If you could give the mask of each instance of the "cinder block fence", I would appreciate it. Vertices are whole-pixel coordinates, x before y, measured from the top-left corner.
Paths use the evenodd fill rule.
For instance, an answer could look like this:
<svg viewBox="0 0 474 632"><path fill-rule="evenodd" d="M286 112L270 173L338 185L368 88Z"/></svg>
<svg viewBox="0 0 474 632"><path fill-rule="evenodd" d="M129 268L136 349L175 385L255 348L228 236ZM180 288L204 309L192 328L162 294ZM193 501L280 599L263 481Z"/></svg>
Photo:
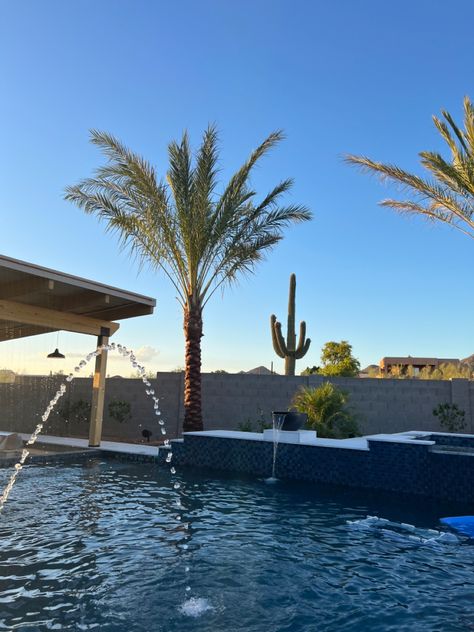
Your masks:
<svg viewBox="0 0 474 632"><path fill-rule="evenodd" d="M440 431L439 421L431 412L440 403L456 403L466 414L466 433L474 433L474 381L459 379L448 381L331 378L331 382L348 392L350 405L356 414L361 432L367 434L400 432L413 429ZM300 386L319 386L326 378L319 376L297 376L293 377L238 374L203 374L203 412L205 429L238 429L240 425L251 423L256 430L261 420L269 422L272 410L286 409ZM150 399L146 397L142 382L137 379L111 378L107 380L103 437L127 440L141 440L143 428L153 431L152 438L158 438L158 427ZM47 404L62 381L61 377L18 376L13 384L0 384L0 430L29 432L33 430ZM183 373L162 373L152 383L160 400L160 406L171 438L179 435L183 419ZM68 436L88 436L88 422L64 418L60 413L51 416L45 429L47 433ZM91 380L87 378L76 378L70 386L70 390L58 406L59 410L68 399L72 402L90 400ZM108 404L113 400L130 404L131 418L120 422L109 415Z"/></svg>

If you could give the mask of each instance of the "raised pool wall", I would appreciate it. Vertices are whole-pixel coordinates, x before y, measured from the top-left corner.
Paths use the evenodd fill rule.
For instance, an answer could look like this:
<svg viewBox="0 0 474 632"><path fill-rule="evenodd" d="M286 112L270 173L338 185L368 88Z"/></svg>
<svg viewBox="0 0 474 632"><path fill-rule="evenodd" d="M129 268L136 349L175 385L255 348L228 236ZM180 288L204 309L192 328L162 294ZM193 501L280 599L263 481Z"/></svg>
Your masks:
<svg viewBox="0 0 474 632"><path fill-rule="evenodd" d="M329 483L337 485L420 495L437 499L474 503L474 435L427 434L414 431L398 435L383 435L345 440L315 440L306 444L285 443L284 433L281 433L276 462L276 477L287 480ZM188 466L246 474L264 478L272 475L273 442L262 439L264 435L215 431L199 433L186 433L183 440L173 441L173 462L179 467ZM443 446L451 446L447 452Z"/></svg>
<svg viewBox="0 0 474 632"><path fill-rule="evenodd" d="M458 379L448 381L426 380L402 380L359 378L330 378L331 382L348 392L350 404L356 414L361 433L366 434L401 432L416 428L421 430L440 431L439 421L431 412L441 403L456 403L466 414L466 432L474 433L474 381ZM316 387L328 379L321 376L296 376L233 374L205 374L202 377L203 414L205 430L220 429L237 430L241 424L251 422L257 431L260 418L270 423L271 410L287 409L296 391L302 386ZM150 429L155 435L156 421L149 399L145 396L141 379L107 378L103 433L104 438L131 440L141 439L142 428ZM0 383L1 430L31 432L45 407L64 378L59 377L18 376L12 384ZM160 398L160 405L170 437L178 436L182 427L184 408L183 404L184 378L182 373L157 373L157 378L152 381L153 387ZM70 420L67 424L59 415L53 414L48 421L47 433L64 436L88 437L88 423ZM91 401L91 380L88 378L75 378L64 399ZM114 399L130 403L132 415L130 420L119 422L108 416L108 403Z"/></svg>

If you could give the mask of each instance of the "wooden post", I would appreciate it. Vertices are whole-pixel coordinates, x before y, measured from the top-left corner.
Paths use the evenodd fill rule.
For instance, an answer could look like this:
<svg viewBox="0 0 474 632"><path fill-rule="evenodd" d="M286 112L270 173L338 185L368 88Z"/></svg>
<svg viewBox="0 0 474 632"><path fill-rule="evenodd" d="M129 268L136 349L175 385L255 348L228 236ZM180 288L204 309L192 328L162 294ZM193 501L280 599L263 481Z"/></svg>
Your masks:
<svg viewBox="0 0 474 632"><path fill-rule="evenodd" d="M93 379L93 387L91 411L89 439L89 447L99 447L101 442L104 402L107 358L108 352L103 350L102 353L96 357L95 367L95 371ZM110 332L107 328L103 328L101 335L98 336L97 347L108 344Z"/></svg>

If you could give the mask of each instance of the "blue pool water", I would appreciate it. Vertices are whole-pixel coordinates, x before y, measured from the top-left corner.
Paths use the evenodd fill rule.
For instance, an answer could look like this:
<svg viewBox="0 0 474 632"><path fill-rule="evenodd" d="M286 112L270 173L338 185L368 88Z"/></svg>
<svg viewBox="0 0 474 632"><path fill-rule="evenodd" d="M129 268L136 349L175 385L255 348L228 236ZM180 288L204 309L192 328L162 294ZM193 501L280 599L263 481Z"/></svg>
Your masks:
<svg viewBox="0 0 474 632"><path fill-rule="evenodd" d="M169 471L150 465L98 460L76 465L29 466L23 470L0 519L0 630L98 630L106 632L224 632L429 631L449 632L474 630L474 545L467 540L421 545L402 532L391 538L380 529L353 528L346 522L362 520L371 515L443 531L438 521L441 516L473 513L473 507L461 507L407 498L284 483L269 485L254 479L214 478L215 474L181 472L181 490L171 488ZM194 604L201 616L193 617L193 608L183 613L183 603ZM177 520L176 502L180 498L183 505L182 520Z"/></svg>

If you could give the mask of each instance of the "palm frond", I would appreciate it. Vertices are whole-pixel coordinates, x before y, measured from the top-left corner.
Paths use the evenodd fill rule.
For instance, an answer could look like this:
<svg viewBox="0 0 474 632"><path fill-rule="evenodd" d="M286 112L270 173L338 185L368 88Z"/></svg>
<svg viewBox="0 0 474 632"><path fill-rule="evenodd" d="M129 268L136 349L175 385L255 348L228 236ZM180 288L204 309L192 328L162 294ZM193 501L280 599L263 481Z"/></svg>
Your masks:
<svg viewBox="0 0 474 632"><path fill-rule="evenodd" d="M430 220L437 219L471 236L474 226L473 218L474 208L474 168L473 156L465 153L466 143L460 141L459 148L445 124L435 118L436 126L451 149L452 159L449 163L437 152L420 152L421 163L430 173L433 179L427 179L408 172L395 165L377 162L365 156L346 155L345 159L348 163L358 166L363 171L377 175L382 180L387 180L398 185L411 194L413 199L404 201L387 200L382 203L383 206L389 206L400 212L417 213ZM462 133L452 121L451 127L459 139L463 139Z"/></svg>
<svg viewBox="0 0 474 632"><path fill-rule="evenodd" d="M281 180L258 204L253 203L256 193L248 183L254 165L284 136L281 132L275 132L253 151L249 158L230 180L221 196L216 195L218 164L218 135L215 126L211 125L204 132L201 145L193 159L187 132L183 134L180 142L171 142L168 147L169 167L165 181L159 180L153 166L110 134L95 130L91 131L91 140L106 156L107 162L98 168L92 176L66 189L65 197L90 214L94 214L105 223L108 230L117 234L122 247L128 248L142 263L146 261L165 272L173 283L184 306L191 300L205 301L222 283L234 281L240 273L251 272L264 253L282 239L284 228L291 223L309 220L312 214L305 207L293 204L280 206L280 197L291 189L292 179Z"/></svg>

